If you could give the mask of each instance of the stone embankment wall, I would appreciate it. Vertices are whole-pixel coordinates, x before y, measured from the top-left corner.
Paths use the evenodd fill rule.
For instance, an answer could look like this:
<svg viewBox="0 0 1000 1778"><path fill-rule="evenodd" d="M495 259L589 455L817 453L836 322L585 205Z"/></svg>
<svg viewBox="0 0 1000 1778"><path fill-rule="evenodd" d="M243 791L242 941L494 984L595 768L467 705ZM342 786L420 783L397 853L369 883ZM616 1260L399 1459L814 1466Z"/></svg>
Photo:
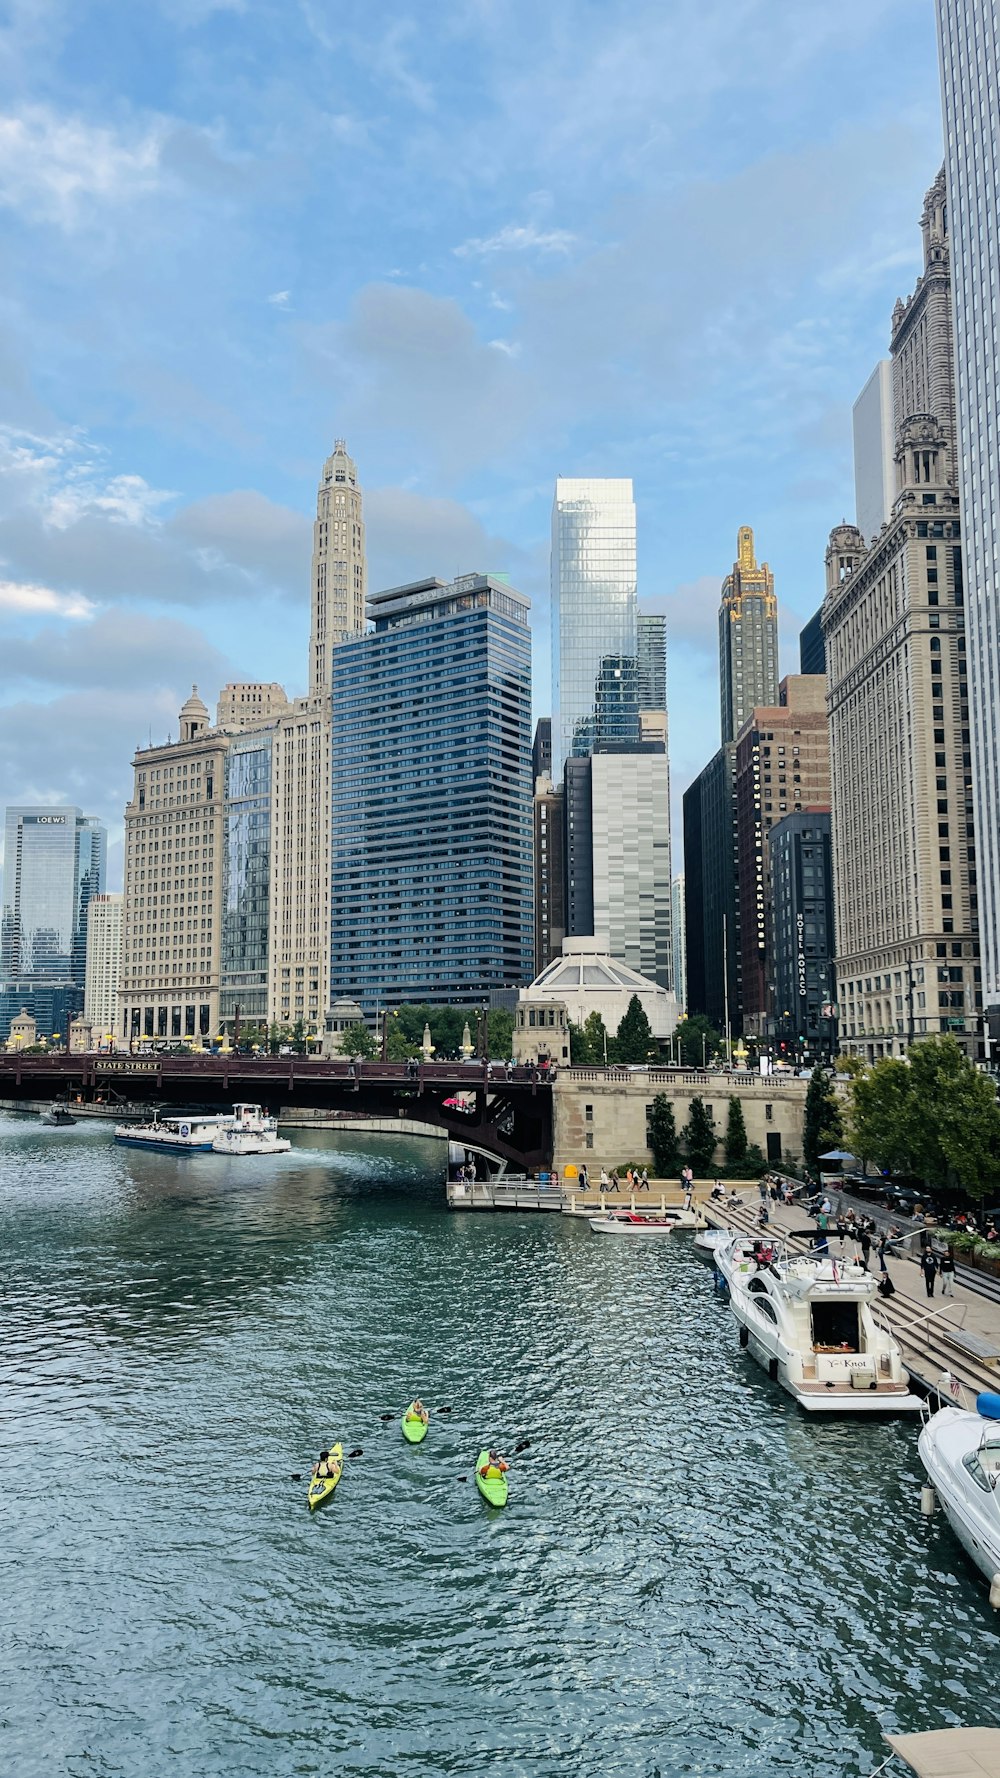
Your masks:
<svg viewBox="0 0 1000 1778"><path fill-rule="evenodd" d="M699 1095L711 1109L719 1141L716 1158L721 1166L731 1095L740 1097L749 1144L756 1144L776 1169L789 1155L801 1159L807 1079L775 1075L764 1077L743 1074L685 1073L656 1069L628 1072L590 1068L560 1069L553 1084L553 1165L561 1173L566 1164L586 1162L590 1170L636 1162L648 1165L652 1175L653 1155L647 1144L647 1114L655 1096L663 1092L672 1102L678 1136L688 1120L691 1100Z"/></svg>

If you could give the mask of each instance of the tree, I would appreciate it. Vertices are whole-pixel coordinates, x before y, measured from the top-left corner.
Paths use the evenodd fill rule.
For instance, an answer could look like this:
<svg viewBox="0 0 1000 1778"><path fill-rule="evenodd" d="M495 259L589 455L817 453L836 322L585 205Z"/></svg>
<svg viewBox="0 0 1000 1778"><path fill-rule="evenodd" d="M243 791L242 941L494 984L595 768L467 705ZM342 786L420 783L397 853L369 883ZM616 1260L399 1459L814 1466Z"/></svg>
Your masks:
<svg viewBox="0 0 1000 1778"><path fill-rule="evenodd" d="M502 1008L495 1008L488 1011L487 1022L490 1058L507 1061L512 1055L512 1044L514 1024L514 1017L512 1013Z"/></svg>
<svg viewBox="0 0 1000 1778"><path fill-rule="evenodd" d="M367 1026L359 1022L346 1027L340 1036L341 1053L346 1056L359 1056L365 1060L376 1059L380 1053L380 1048Z"/></svg>
<svg viewBox="0 0 1000 1778"><path fill-rule="evenodd" d="M673 1176L678 1171L678 1153L677 1136L673 1104L665 1093L654 1095L649 1116L649 1130L648 1141L653 1153L656 1176L662 1179Z"/></svg>
<svg viewBox="0 0 1000 1778"><path fill-rule="evenodd" d="M390 1014L387 1027L386 1042L386 1060L398 1062L414 1058L420 1054L420 1044L408 1038L401 1028L396 1015Z"/></svg>
<svg viewBox="0 0 1000 1778"><path fill-rule="evenodd" d="M736 1094L729 1097L727 1127L725 1139L725 1159L728 1167L739 1167L746 1161L748 1147L747 1136L743 1110L740 1098Z"/></svg>
<svg viewBox="0 0 1000 1778"><path fill-rule="evenodd" d="M823 1069L817 1066L811 1075L807 1091L804 1111L803 1156L808 1167L815 1171L818 1167L820 1155L840 1146L843 1139L843 1121L839 1102L832 1083Z"/></svg>
<svg viewBox="0 0 1000 1778"><path fill-rule="evenodd" d="M914 1044L909 1051L910 1099L908 1115L912 1170L929 1186L960 1187L980 1199L1000 1176L1000 1115L994 1082L973 1065L952 1035L929 1037Z"/></svg>
<svg viewBox="0 0 1000 1778"><path fill-rule="evenodd" d="M657 1048L651 1029L648 1017L637 994L633 995L618 1027L615 1039L615 1060L623 1064L636 1064L646 1062Z"/></svg>
<svg viewBox="0 0 1000 1778"><path fill-rule="evenodd" d="M704 1014L696 1013L688 1016L678 1024L675 1034L679 1044L681 1058L686 1066L699 1068L716 1054L721 1045L721 1037Z"/></svg>
<svg viewBox="0 0 1000 1778"><path fill-rule="evenodd" d="M911 1076L908 1062L894 1058L883 1058L853 1076L851 1083L847 1124L850 1146L857 1155L885 1170L909 1172L913 1170L910 1115L911 1107Z"/></svg>
<svg viewBox="0 0 1000 1778"><path fill-rule="evenodd" d="M690 1101L688 1121L683 1130L682 1135L686 1145L688 1160L696 1177L705 1177L709 1173L714 1158L717 1141L711 1109L699 1095Z"/></svg>

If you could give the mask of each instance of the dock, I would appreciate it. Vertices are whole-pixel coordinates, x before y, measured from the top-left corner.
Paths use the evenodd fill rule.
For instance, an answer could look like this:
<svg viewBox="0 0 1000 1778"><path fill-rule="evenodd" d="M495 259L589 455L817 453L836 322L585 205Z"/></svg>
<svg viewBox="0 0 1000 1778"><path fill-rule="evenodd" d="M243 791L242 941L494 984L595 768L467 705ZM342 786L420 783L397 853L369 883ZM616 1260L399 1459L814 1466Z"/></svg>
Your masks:
<svg viewBox="0 0 1000 1778"><path fill-rule="evenodd" d="M991 1294L982 1294L957 1283L954 1297L926 1299L920 1270L913 1257L889 1257L888 1269L896 1294L872 1307L873 1311L898 1341L904 1363L914 1387L923 1394L937 1393L942 1373L947 1372L962 1392L955 1399L971 1408L979 1391L1000 1391L1000 1306ZM732 1208L705 1203L701 1206L709 1225L782 1241L789 1252L803 1254L815 1247L816 1232L801 1233L802 1208L768 1204L770 1222L763 1232L757 1226L759 1199L746 1192L746 1204ZM841 1258L838 1236L833 1230L828 1236L830 1255ZM844 1257L853 1252L851 1241L844 1243ZM877 1275L874 1247L871 1258L873 1275Z"/></svg>
<svg viewBox="0 0 1000 1778"><path fill-rule="evenodd" d="M563 1195L558 1183L552 1184L524 1177L507 1177L502 1175L495 1178L471 1181L457 1180L447 1182L447 1204L450 1209L470 1211L476 1210L487 1211L509 1210L524 1211L563 1212Z"/></svg>

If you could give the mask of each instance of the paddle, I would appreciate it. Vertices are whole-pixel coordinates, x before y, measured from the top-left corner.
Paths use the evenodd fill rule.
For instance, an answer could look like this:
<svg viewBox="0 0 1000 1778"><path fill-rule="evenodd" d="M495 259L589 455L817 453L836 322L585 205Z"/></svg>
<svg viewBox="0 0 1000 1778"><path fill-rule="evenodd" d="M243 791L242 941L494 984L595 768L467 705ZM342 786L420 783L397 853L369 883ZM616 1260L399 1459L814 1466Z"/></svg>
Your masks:
<svg viewBox="0 0 1000 1778"><path fill-rule="evenodd" d="M406 1410L402 1410L397 1413L393 1412L380 1414L379 1419L383 1422L391 1422L399 1419ZM438 1414L450 1414L454 1409L450 1406L443 1406L430 1410Z"/></svg>
<svg viewBox="0 0 1000 1778"><path fill-rule="evenodd" d="M526 1439L514 1445L510 1456L518 1455L531 1448L530 1440ZM469 1475L464 1475L457 1478L460 1482L467 1482ZM498 1453L505 1461L509 1460L507 1454L503 1453Z"/></svg>
<svg viewBox="0 0 1000 1778"><path fill-rule="evenodd" d="M345 1454L344 1461L357 1458L363 1456L363 1448L358 1447ZM303 1472L292 1472L289 1479L295 1482L299 1482L303 1479L313 1479L310 1472L309 1477Z"/></svg>

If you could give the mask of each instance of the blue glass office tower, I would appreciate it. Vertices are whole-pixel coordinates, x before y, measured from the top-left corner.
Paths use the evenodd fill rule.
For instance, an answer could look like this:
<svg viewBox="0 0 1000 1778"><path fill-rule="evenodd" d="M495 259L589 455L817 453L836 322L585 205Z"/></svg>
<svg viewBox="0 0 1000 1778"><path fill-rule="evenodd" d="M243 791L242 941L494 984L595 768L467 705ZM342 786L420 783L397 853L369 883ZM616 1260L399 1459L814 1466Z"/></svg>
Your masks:
<svg viewBox="0 0 1000 1778"><path fill-rule="evenodd" d="M106 878L106 831L97 819L83 815L77 807L37 807L11 807L6 810L3 907L0 948L0 1039L6 1040L12 1019L23 1006L36 1017L40 1035L51 1036L55 1029L65 1038L69 1019L83 1009L88 913L91 898L104 890Z"/></svg>
<svg viewBox="0 0 1000 1778"><path fill-rule="evenodd" d="M527 599L499 579L472 573L448 583L432 579L377 594L367 601L375 632L337 647L333 655L333 782L331 996L351 995L370 1013L376 1006L420 1002L478 1005L495 989L525 984L532 976L531 650Z"/></svg>

